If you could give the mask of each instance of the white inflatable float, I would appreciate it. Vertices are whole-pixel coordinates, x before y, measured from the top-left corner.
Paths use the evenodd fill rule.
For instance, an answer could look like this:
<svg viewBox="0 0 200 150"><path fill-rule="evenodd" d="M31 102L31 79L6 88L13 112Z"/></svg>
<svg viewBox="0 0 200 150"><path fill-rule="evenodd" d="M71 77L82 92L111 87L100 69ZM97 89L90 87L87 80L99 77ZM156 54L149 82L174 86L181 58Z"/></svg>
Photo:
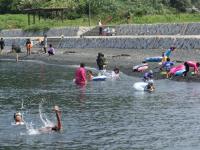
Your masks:
<svg viewBox="0 0 200 150"><path fill-rule="evenodd" d="M134 87L135 90L140 91L146 91L147 89L146 88L148 84L149 83L154 83L154 81L153 80L149 80L148 82L138 82L134 83L133 87Z"/></svg>
<svg viewBox="0 0 200 150"><path fill-rule="evenodd" d="M140 91L144 91L146 86L149 84L146 82L136 82L135 84L134 82L133 88L134 86L135 90Z"/></svg>
<svg viewBox="0 0 200 150"><path fill-rule="evenodd" d="M97 76L92 78L92 81L105 81L107 77L104 75L100 75L102 76Z"/></svg>

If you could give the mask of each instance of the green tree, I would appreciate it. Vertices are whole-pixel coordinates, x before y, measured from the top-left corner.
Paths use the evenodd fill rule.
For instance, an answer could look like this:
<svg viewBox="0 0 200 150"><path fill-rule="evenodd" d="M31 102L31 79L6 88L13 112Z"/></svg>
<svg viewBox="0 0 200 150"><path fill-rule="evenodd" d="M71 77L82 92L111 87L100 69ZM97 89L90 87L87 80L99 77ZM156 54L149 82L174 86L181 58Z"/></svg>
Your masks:
<svg viewBox="0 0 200 150"><path fill-rule="evenodd" d="M170 0L170 2L171 6L177 9L178 11L182 12L186 12L186 9L190 7L191 7L191 0Z"/></svg>

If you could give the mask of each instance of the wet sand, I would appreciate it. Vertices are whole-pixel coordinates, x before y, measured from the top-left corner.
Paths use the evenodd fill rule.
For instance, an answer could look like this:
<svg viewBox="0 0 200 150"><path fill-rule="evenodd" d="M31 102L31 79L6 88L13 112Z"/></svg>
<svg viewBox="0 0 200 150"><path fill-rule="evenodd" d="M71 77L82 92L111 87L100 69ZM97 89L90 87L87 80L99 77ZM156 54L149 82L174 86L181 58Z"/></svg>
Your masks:
<svg viewBox="0 0 200 150"><path fill-rule="evenodd" d="M161 56L162 52L166 50L162 49L158 50L155 49L151 50L150 49L146 50L126 49L56 49L56 54L53 56L48 56L48 54L43 53L42 49L37 48L33 48L32 50L32 54L28 56L27 57L26 52L24 48L23 48L21 53L18 54L19 58L19 60L40 60L49 63L53 63L65 65L79 65L81 61L82 62L83 62L88 66L93 67L97 67L96 62L96 58L98 53L100 52L104 54L108 62L107 70L112 70L115 66L119 67L122 72L130 76L142 77L144 73L138 72L133 72L132 68L135 65L141 64L145 57ZM171 60L175 62L175 65L177 65L184 62L184 61L191 60L200 61L200 50L198 49L192 49L184 50L178 49L172 53L171 56ZM154 72L154 78L157 79L163 79L166 77L162 75L161 75L159 70L159 66L158 63L149 63L149 69L152 69ZM175 77L171 80L184 81L190 81L195 82L200 81L200 76L198 75L193 76L189 74L188 73L188 77ZM10 58L14 59L16 58L16 54L12 53L9 52L8 47L6 51L5 49L0 56L0 59ZM193 71L192 67L190 70Z"/></svg>

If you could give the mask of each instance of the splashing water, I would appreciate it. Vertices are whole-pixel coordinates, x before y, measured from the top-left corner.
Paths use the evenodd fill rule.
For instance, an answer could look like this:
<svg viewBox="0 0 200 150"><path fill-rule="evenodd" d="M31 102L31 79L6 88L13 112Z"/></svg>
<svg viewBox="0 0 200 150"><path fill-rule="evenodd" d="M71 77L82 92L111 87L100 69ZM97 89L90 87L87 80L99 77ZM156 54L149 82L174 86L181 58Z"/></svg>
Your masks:
<svg viewBox="0 0 200 150"><path fill-rule="evenodd" d="M44 100L43 98L42 101L39 105L39 112L40 120L41 120L43 124L41 128L34 128L34 125L31 121L30 123L26 122L25 126L26 125L27 134L30 135L34 135L41 134L41 131L40 133L39 129L47 127L53 127L54 125L54 123L49 120L46 115L47 114L42 113L42 103Z"/></svg>

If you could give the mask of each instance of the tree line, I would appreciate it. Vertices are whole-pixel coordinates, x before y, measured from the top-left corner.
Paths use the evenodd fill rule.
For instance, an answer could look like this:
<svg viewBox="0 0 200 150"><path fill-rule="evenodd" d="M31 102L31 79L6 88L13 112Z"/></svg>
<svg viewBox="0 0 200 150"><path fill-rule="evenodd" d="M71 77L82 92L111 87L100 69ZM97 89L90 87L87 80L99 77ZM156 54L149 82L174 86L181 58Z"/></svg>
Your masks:
<svg viewBox="0 0 200 150"><path fill-rule="evenodd" d="M94 16L100 17L109 15L115 18L127 16L127 15L131 14L135 16L147 15L162 14L178 13L185 12L194 12L200 10L200 0L0 0L0 14L11 13L23 13L23 10L29 8L55 8L64 7L68 9L65 16L69 19L74 19L82 17L88 15L89 9L93 17Z"/></svg>

